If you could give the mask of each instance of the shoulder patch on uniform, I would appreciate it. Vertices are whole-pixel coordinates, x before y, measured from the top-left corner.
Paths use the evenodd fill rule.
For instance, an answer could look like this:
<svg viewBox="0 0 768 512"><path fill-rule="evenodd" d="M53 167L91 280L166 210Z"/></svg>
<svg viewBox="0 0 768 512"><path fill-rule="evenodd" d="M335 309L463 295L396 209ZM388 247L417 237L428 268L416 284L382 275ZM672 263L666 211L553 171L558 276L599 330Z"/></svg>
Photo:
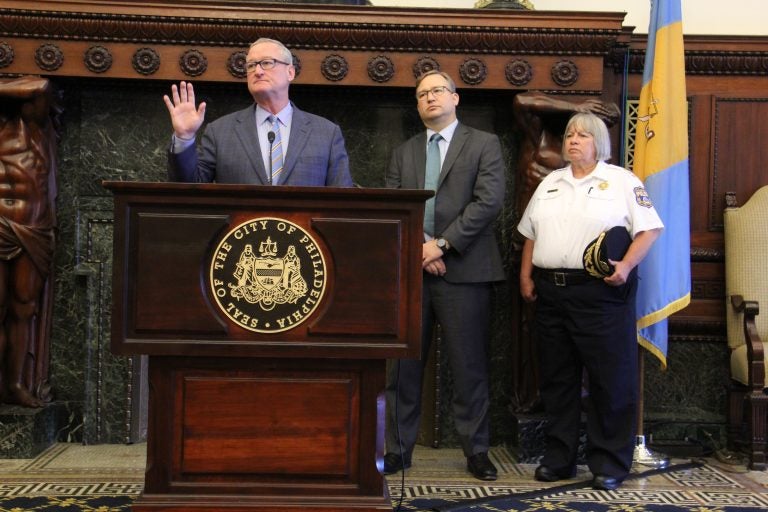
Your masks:
<svg viewBox="0 0 768 512"><path fill-rule="evenodd" d="M653 206L649 197L644 187L637 187L633 188L637 204L643 207L652 208Z"/></svg>

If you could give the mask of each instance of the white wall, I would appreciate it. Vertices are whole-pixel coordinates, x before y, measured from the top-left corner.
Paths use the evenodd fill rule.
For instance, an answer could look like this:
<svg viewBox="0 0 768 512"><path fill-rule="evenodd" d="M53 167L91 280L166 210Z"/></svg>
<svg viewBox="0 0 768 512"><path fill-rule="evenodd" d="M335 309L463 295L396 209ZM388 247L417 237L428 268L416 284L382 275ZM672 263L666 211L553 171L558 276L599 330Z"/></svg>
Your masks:
<svg viewBox="0 0 768 512"><path fill-rule="evenodd" d="M768 35L768 2L763 0L682 0L684 34L749 35ZM626 12L624 26L634 26L636 33L648 33L650 0L531 0L537 10L592 11ZM477 0L370 0L375 6L473 8Z"/></svg>

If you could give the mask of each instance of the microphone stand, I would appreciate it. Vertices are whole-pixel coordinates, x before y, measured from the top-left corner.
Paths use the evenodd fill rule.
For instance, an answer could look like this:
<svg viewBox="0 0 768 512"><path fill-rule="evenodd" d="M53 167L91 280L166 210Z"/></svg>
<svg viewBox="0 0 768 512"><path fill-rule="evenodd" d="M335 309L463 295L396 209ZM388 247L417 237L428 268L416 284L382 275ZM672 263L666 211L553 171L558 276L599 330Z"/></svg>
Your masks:
<svg viewBox="0 0 768 512"><path fill-rule="evenodd" d="M269 144L269 155L268 162L269 160L268 173L269 185L272 185L273 176L272 175L272 155L273 145L275 138L275 134L273 131L269 131L267 135L268 140Z"/></svg>

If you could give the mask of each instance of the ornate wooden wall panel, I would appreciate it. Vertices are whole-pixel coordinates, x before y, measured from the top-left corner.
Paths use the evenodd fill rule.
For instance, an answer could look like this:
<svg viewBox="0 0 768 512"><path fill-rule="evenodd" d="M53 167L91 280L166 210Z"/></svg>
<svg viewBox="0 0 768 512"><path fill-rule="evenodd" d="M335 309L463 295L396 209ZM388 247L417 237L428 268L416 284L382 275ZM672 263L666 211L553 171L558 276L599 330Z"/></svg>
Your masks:
<svg viewBox="0 0 768 512"><path fill-rule="evenodd" d="M416 74L437 67L456 76L459 86L489 89L534 89L599 94L603 87L603 61L622 35L622 13L570 13L517 11L442 9L398 9L361 6L304 5L287 8L271 4L249 4L245 2L202 2L198 1L154 3L128 0L121 2L78 0L25 2L10 0L0 2L0 73L127 79L234 81L244 79L244 58L250 43L259 37L272 37L282 41L294 52L299 84L412 87Z"/></svg>
<svg viewBox="0 0 768 512"><path fill-rule="evenodd" d="M761 97L746 97L739 95L713 96L712 138L711 142L712 160L710 223L712 229L723 230L723 212L726 192L734 192L738 201L743 204L754 192L768 181L766 166L768 159L768 149L766 142L768 135L768 95Z"/></svg>
<svg viewBox="0 0 768 512"><path fill-rule="evenodd" d="M658 440L689 437L692 422L714 434L724 421L727 405L725 386L728 381L728 352L725 340L725 309L722 213L725 191L736 186L739 196L759 184L768 184L768 171L758 160L765 161L764 137L768 126L765 103L768 98L768 37L713 36L685 36L686 81L689 115L691 253L691 304L671 318L669 323L670 343L667 372L659 372L653 362L646 364L645 379L646 430L652 432ZM641 86L646 44L646 35L632 35L627 54L627 86L629 99L638 99ZM618 50L615 69L619 72L623 55Z"/></svg>
<svg viewBox="0 0 768 512"><path fill-rule="evenodd" d="M692 304L671 319L670 328L673 340L724 340L724 287L722 217L726 191L733 191L744 200L760 185L768 183L768 172L764 164L766 160L765 138L768 126L768 37L712 36L701 35L685 37L686 84L689 105L692 290ZM635 98L639 95L645 50L645 35L633 35L630 46L628 67L630 74L628 81L629 96Z"/></svg>

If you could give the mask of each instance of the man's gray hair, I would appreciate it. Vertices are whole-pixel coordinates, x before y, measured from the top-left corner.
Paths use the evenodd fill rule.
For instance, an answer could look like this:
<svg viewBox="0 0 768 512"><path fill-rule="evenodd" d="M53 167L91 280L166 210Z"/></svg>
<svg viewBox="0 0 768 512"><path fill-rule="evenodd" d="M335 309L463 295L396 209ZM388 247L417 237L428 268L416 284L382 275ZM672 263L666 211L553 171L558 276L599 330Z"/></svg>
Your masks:
<svg viewBox="0 0 768 512"><path fill-rule="evenodd" d="M289 64L293 65L293 57L291 52L284 44L277 40L269 38L259 38L249 46L252 48L259 44L267 43L271 43L279 47L280 55L281 60Z"/></svg>

